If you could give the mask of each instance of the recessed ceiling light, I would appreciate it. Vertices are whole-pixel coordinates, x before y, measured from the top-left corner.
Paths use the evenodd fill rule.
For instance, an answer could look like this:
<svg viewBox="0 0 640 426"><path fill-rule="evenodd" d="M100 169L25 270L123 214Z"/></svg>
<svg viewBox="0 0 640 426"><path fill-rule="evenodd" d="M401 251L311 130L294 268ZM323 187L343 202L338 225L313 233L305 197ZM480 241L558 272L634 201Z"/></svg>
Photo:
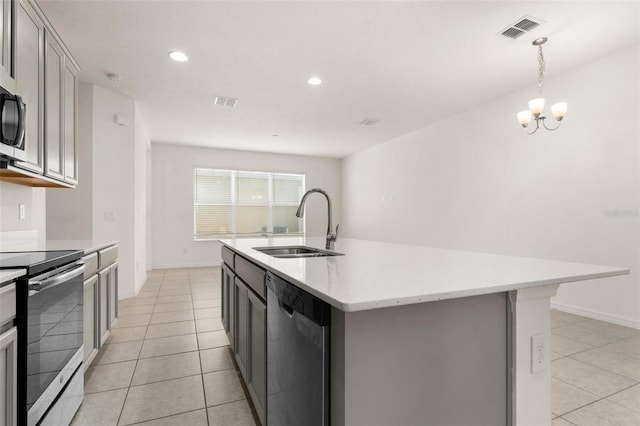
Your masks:
<svg viewBox="0 0 640 426"><path fill-rule="evenodd" d="M189 59L185 53L178 51L171 51L169 54L170 58L174 60L174 61L183 62L188 61Z"/></svg>
<svg viewBox="0 0 640 426"><path fill-rule="evenodd" d="M320 78L316 77L311 77L313 78L309 78L307 82L310 85L314 85L312 86L319 85L323 82L322 81Z"/></svg>

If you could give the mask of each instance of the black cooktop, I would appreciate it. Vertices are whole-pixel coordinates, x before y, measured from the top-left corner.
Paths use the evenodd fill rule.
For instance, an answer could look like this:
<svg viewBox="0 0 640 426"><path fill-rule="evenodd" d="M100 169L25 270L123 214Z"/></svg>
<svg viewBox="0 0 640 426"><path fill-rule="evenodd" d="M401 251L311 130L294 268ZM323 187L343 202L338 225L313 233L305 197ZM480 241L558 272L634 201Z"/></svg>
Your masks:
<svg viewBox="0 0 640 426"><path fill-rule="evenodd" d="M54 268L56 268L75 261L82 257L83 252L76 250L59 250L55 251L41 251L19 252L0 252L0 269L27 269L27 276L32 276Z"/></svg>

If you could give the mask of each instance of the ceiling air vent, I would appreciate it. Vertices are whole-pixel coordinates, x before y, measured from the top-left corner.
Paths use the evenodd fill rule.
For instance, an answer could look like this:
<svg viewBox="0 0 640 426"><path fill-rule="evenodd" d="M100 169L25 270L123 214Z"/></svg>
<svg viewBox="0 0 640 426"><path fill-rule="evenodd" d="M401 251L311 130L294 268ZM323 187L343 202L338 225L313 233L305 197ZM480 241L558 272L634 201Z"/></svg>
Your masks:
<svg viewBox="0 0 640 426"><path fill-rule="evenodd" d="M371 126L379 122L379 120L375 119L370 119L366 118L359 122L360 125Z"/></svg>
<svg viewBox="0 0 640 426"><path fill-rule="evenodd" d="M516 39L537 27L545 21L529 16L524 16L498 34L505 37L512 39Z"/></svg>
<svg viewBox="0 0 640 426"><path fill-rule="evenodd" d="M214 99L214 103L215 105L231 107L235 107L238 103L238 99L237 98L233 98L221 96L216 96Z"/></svg>

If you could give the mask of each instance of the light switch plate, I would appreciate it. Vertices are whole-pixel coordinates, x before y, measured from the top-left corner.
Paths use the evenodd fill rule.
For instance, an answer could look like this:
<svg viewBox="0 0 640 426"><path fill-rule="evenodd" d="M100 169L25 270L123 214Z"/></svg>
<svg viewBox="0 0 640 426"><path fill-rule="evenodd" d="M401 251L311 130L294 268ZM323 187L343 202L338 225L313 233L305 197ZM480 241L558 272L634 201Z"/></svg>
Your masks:
<svg viewBox="0 0 640 426"><path fill-rule="evenodd" d="M19 218L20 220L24 220L26 217L26 209L24 204L19 204Z"/></svg>

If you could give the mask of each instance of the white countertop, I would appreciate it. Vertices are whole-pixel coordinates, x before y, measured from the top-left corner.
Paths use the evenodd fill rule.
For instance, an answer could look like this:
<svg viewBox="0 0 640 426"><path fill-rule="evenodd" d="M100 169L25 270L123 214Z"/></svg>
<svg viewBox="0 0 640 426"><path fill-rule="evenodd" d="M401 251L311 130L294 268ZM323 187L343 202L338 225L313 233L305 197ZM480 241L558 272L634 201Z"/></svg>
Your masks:
<svg viewBox="0 0 640 426"><path fill-rule="evenodd" d="M83 250L85 255L95 252L107 247L117 244L119 240L95 240L46 240L43 250Z"/></svg>
<svg viewBox="0 0 640 426"><path fill-rule="evenodd" d="M499 255L484 253L340 238L336 243L334 251L345 254L340 256L293 259L273 257L253 249L253 247L304 245L324 249L325 238L263 238L259 239L232 239L220 240L223 244L276 274L343 311L350 312L485 294L627 274L629 270L625 268Z"/></svg>
<svg viewBox="0 0 640 426"><path fill-rule="evenodd" d="M118 243L118 240L101 240L97 239L91 240L50 240L40 241L36 239L26 239L17 243L14 242L10 247L0 247L1 251L6 251L10 252L19 251L40 251L63 250L79 250L83 251L85 255L89 254Z"/></svg>
<svg viewBox="0 0 640 426"><path fill-rule="evenodd" d="M0 270L0 284L10 281L11 281L22 276L26 274L26 270L24 269L8 269L6 270Z"/></svg>

